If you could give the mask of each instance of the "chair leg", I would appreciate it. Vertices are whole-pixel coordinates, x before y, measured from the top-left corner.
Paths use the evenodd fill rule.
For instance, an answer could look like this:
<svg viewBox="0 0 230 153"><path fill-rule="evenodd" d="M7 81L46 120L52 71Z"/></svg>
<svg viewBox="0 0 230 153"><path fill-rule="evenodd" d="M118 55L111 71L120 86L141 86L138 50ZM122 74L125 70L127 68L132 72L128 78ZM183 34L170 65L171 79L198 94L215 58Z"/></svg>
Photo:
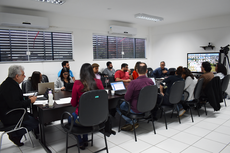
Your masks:
<svg viewBox="0 0 230 153"><path fill-rule="evenodd" d="M189 108L192 121L193 122L194 122L193 117L192 110L190 106Z"/></svg>
<svg viewBox="0 0 230 153"><path fill-rule="evenodd" d="M29 133L27 129L25 127L24 130L25 128L27 135L28 133L29 140L32 146L33 149L34 147L34 145Z"/></svg>
<svg viewBox="0 0 230 153"><path fill-rule="evenodd" d="M68 153L68 132L66 132L66 153Z"/></svg>
<svg viewBox="0 0 230 153"><path fill-rule="evenodd" d="M78 153L80 153L80 143L78 138L77 137L77 141Z"/></svg>
<svg viewBox="0 0 230 153"><path fill-rule="evenodd" d="M167 123L165 113L164 109L163 112L163 114L164 116L166 129L169 129L167 127Z"/></svg>
<svg viewBox="0 0 230 153"><path fill-rule="evenodd" d="M106 152L108 153L108 149L107 140L105 135L104 133L104 137L106 148Z"/></svg>
<svg viewBox="0 0 230 153"><path fill-rule="evenodd" d="M174 110L176 109L176 104L173 109L171 114L171 118L172 118Z"/></svg>
<svg viewBox="0 0 230 153"><path fill-rule="evenodd" d="M206 116L207 116L206 103L204 104L205 112Z"/></svg>
<svg viewBox="0 0 230 153"><path fill-rule="evenodd" d="M118 132L120 132L121 128L121 123L122 115L120 115L119 125L118 128Z"/></svg>
<svg viewBox="0 0 230 153"><path fill-rule="evenodd" d="M152 122L154 133L155 134L156 134L154 122L153 117L153 115L151 113Z"/></svg>
<svg viewBox="0 0 230 153"><path fill-rule="evenodd" d="M92 132L91 139L91 146L93 146L93 134Z"/></svg>
<svg viewBox="0 0 230 153"><path fill-rule="evenodd" d="M3 136L5 133L5 132L1 134L0 141L0 152L1 152L2 140Z"/></svg>
<svg viewBox="0 0 230 153"><path fill-rule="evenodd" d="M136 134L136 132L134 122L132 118L133 127L134 131L135 141L137 141Z"/></svg>
<svg viewBox="0 0 230 153"><path fill-rule="evenodd" d="M223 101L224 99L225 107L227 107L225 98L224 97Z"/></svg>
<svg viewBox="0 0 230 153"><path fill-rule="evenodd" d="M179 110L177 108L177 112L179 123L181 124L179 113Z"/></svg>

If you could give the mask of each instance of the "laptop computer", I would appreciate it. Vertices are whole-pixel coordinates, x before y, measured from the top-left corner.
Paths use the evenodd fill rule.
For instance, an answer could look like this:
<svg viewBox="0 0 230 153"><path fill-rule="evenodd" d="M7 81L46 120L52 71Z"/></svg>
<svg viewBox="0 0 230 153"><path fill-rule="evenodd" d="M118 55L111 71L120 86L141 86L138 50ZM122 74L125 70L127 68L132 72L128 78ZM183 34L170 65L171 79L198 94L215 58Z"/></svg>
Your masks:
<svg viewBox="0 0 230 153"><path fill-rule="evenodd" d="M42 95L45 94L46 90L49 88L53 90L54 92L54 82L51 82L47 83L38 83L38 95Z"/></svg>
<svg viewBox="0 0 230 153"><path fill-rule="evenodd" d="M64 90L71 92L72 92L72 90L74 83L67 83L66 85L66 89Z"/></svg>
<svg viewBox="0 0 230 153"><path fill-rule="evenodd" d="M149 78L153 81L154 85L156 85L156 82L154 77Z"/></svg>
<svg viewBox="0 0 230 153"><path fill-rule="evenodd" d="M126 93L126 89L123 82L112 82L110 83L112 88L115 92L115 94L120 95L125 95Z"/></svg>

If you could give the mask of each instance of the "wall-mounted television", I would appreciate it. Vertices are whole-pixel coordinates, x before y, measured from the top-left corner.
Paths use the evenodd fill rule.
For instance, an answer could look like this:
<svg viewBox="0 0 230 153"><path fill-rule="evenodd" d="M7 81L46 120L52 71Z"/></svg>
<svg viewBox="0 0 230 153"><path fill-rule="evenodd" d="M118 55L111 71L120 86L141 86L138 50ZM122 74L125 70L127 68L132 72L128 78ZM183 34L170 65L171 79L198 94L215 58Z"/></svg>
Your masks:
<svg viewBox="0 0 230 153"><path fill-rule="evenodd" d="M187 67L191 72L196 73L201 73L201 66L202 62L208 61L209 62L210 62L212 69L212 70L210 71L215 72L215 66L218 62L219 58L219 52L204 52L202 53L187 53Z"/></svg>

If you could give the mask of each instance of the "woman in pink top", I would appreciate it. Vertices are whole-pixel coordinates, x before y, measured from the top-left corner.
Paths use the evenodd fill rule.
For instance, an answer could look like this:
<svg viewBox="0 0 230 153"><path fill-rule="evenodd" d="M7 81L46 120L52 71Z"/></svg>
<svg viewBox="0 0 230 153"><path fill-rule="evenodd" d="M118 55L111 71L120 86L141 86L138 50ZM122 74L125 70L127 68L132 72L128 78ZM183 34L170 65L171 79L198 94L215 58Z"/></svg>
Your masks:
<svg viewBox="0 0 230 153"><path fill-rule="evenodd" d="M81 125L79 122L78 110L79 108L79 100L81 96L83 93L91 90L104 89L103 85L101 81L101 80L96 79L91 64L87 63L86 63L82 65L80 72L80 80L76 80L74 83L72 90L72 96L71 103L73 107L76 107L76 111L72 113L72 114L74 118L74 125L81 126ZM80 149L84 150L88 145L88 134L84 134L82 138L81 135L79 135L75 138L78 139L80 144ZM70 118L69 121L70 123Z"/></svg>

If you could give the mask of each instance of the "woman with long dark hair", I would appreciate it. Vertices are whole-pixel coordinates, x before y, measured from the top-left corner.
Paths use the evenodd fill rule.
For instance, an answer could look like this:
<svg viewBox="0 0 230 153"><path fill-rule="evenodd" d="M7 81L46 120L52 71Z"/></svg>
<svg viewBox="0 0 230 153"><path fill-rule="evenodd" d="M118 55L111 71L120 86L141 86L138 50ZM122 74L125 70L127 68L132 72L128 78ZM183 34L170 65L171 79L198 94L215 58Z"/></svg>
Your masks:
<svg viewBox="0 0 230 153"><path fill-rule="evenodd" d="M65 90L66 86L66 84L71 83L73 83L72 77L70 77L69 70L68 68L64 67L61 71L60 78L59 76L55 84L55 88L60 88L61 90Z"/></svg>
<svg viewBox="0 0 230 153"><path fill-rule="evenodd" d="M78 112L79 106L79 100L81 96L83 93L91 90L104 89L103 85L101 81L101 80L95 78L95 75L92 68L91 64L87 63L86 63L82 65L80 72L80 80L76 80L74 83L72 90L72 96L71 103L73 107L76 107L76 111L72 113L72 114L74 118L74 124L78 126L81 126L79 122ZM79 135L75 138L79 140L80 145L80 149L84 150L88 145L88 134L84 134L83 137ZM70 120L69 121L70 123Z"/></svg>
<svg viewBox="0 0 230 153"><path fill-rule="evenodd" d="M222 64L221 63L217 63L216 68L215 66L215 71L218 72L214 75L215 77L217 76L221 77L219 78L222 79L226 76L224 75L227 75L227 71L226 67Z"/></svg>
<svg viewBox="0 0 230 153"><path fill-rule="evenodd" d="M138 67L141 62L139 61L137 62L136 62L133 73L132 72L133 80L134 80L139 77L138 73L137 72Z"/></svg>
<svg viewBox="0 0 230 153"><path fill-rule="evenodd" d="M38 90L38 83L41 83L42 81L42 74L38 71L34 71L32 74L32 76L28 78L28 80L26 82L25 92L27 93L32 92L37 92Z"/></svg>
<svg viewBox="0 0 230 153"><path fill-rule="evenodd" d="M185 90L189 93L189 97L188 97L187 101L193 100L194 98L194 90L197 83L197 79L195 77L188 68L184 67L184 70L182 74L182 77L185 81L185 85L184 90Z"/></svg>

